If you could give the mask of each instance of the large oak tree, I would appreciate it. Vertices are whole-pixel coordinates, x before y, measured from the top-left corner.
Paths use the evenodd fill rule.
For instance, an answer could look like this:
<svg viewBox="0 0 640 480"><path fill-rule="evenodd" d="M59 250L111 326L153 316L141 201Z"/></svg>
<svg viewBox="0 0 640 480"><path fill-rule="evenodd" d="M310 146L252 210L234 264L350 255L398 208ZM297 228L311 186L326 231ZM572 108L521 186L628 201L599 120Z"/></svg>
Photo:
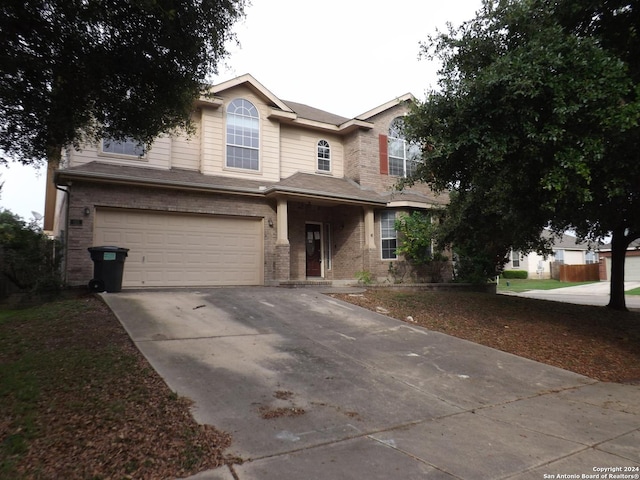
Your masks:
<svg viewBox="0 0 640 480"><path fill-rule="evenodd" d="M9 158L27 164L48 162L50 170L58 166L62 149L105 138L120 140L133 137L142 144L149 144L157 134L188 126L193 100L200 95L205 81L226 54L225 43L233 38L232 26L244 13L244 0L4 0L0 5L0 149L5 153L4 163Z"/></svg>
<svg viewBox="0 0 640 480"><path fill-rule="evenodd" d="M545 226L559 232L572 229L582 238L594 241L612 234L611 308L624 309L624 260L627 247L640 233L640 6L637 0L486 0L474 19L431 37L422 47L425 54L442 60L438 90L431 93L407 118L407 135L427 148L416 180L429 183L434 189L451 191L451 203L443 222L442 242L457 244L467 255L477 258L483 274L489 276L500 270L509 249L548 251L550 245L539 236Z"/></svg>

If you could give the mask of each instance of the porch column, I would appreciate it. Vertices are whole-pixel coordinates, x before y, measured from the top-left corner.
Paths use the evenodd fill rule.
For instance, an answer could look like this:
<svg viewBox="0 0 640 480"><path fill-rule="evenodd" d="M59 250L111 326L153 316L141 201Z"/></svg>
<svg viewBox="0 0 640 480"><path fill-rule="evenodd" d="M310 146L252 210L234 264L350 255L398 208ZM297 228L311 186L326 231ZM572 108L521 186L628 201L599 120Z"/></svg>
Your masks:
<svg viewBox="0 0 640 480"><path fill-rule="evenodd" d="M288 204L286 199L280 199L280 197L277 201L277 238L276 245L289 245L288 234Z"/></svg>
<svg viewBox="0 0 640 480"><path fill-rule="evenodd" d="M370 249L376 249L375 237L374 232L374 211L372 207L364 207L364 220L365 242L365 248Z"/></svg>
<svg viewBox="0 0 640 480"><path fill-rule="evenodd" d="M288 236L288 204L286 199L277 198L277 202L276 235L277 235L275 248L276 258L276 280L281 282L290 280L290 246Z"/></svg>

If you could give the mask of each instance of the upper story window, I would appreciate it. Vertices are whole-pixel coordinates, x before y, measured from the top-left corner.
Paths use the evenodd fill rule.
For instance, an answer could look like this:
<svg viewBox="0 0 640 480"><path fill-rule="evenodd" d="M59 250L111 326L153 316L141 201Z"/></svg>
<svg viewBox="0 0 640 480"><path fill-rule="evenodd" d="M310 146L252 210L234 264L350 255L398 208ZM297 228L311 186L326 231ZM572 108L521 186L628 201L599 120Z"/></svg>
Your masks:
<svg viewBox="0 0 640 480"><path fill-rule="evenodd" d="M512 251L511 253L511 257L512 267L515 268L519 268L520 266L520 260L521 252L519 251Z"/></svg>
<svg viewBox="0 0 640 480"><path fill-rule="evenodd" d="M403 132L404 122L402 117L398 117L390 124L388 139L388 162L389 174L397 176L406 177L410 176L415 173L417 162L420 156L420 150L418 146L407 141Z"/></svg>
<svg viewBox="0 0 640 480"><path fill-rule="evenodd" d="M387 259L392 260L397 258L396 247L397 249L397 233L395 229L395 212L390 210L386 210L381 212L381 251L382 259Z"/></svg>
<svg viewBox="0 0 640 480"><path fill-rule="evenodd" d="M325 140L319 140L317 146L317 167L318 171L329 172L331 171L331 154L329 142Z"/></svg>
<svg viewBox="0 0 640 480"><path fill-rule="evenodd" d="M111 154L135 157L142 157L145 153L144 145L137 141L131 138L126 138L125 140L121 141L110 139L103 139L102 144L102 152Z"/></svg>
<svg viewBox="0 0 640 480"><path fill-rule="evenodd" d="M226 144L226 167L254 170L259 170L259 116L257 108L250 102L244 99L235 99L229 105L227 109Z"/></svg>

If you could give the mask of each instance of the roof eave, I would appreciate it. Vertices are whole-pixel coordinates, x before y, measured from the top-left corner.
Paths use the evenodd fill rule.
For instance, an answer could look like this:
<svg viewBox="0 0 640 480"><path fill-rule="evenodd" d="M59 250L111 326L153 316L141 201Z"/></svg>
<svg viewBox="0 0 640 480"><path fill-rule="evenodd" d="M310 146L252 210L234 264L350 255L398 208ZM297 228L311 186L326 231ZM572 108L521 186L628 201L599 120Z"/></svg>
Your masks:
<svg viewBox="0 0 640 480"><path fill-rule="evenodd" d="M373 128L373 124L361 120L353 119L347 121L340 125L336 125L300 117L295 114L290 114L272 109L269 114L269 118L277 119L288 123L306 128L342 135L346 134L358 129L362 129L369 130Z"/></svg>
<svg viewBox="0 0 640 480"><path fill-rule="evenodd" d="M355 117L358 120L366 120L385 111L398 105L405 102L415 102L415 97L411 93L407 93L403 95L396 98L362 114Z"/></svg>
<svg viewBox="0 0 640 480"><path fill-rule="evenodd" d="M265 194L266 197L275 197L280 195L291 196L308 199L317 199L335 202L361 205L382 206L386 205L385 200L369 200L360 198L356 196L331 194L327 192L316 191L293 187L285 187L275 186L266 189Z"/></svg>
<svg viewBox="0 0 640 480"><path fill-rule="evenodd" d="M54 174L54 181L56 185L61 185L68 186L75 180L79 180L98 183L112 183L126 185L137 185L150 187L169 188L176 188L186 190L190 190L236 194L257 196L264 197L264 191L257 188L249 188L215 185L193 182L186 182L156 179L151 179L135 178L122 175L101 173L85 172L71 172L67 170L57 170Z"/></svg>
<svg viewBox="0 0 640 480"><path fill-rule="evenodd" d="M282 111L289 112L293 112L290 108L250 74L245 74L240 76L210 87L210 91L214 94L242 85L246 84L256 92L261 95Z"/></svg>
<svg viewBox="0 0 640 480"><path fill-rule="evenodd" d="M392 200L387 203L387 207L392 208L427 208L431 209L436 208L441 208L445 207L440 203L427 201L403 200Z"/></svg>
<svg viewBox="0 0 640 480"><path fill-rule="evenodd" d="M196 106L203 106L212 108L216 109L223 105L224 103L223 99L219 97L211 96L207 96L205 95L198 98L195 102Z"/></svg>

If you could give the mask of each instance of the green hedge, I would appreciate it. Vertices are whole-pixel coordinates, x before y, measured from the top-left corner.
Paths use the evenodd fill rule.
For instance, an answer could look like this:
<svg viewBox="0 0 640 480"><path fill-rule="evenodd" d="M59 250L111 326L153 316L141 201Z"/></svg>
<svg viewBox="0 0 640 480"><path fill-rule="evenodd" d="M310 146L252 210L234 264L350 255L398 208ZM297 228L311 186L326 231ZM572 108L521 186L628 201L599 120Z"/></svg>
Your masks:
<svg viewBox="0 0 640 480"><path fill-rule="evenodd" d="M528 272L524 270L506 270L502 272L502 277L506 279L527 279L528 277Z"/></svg>

